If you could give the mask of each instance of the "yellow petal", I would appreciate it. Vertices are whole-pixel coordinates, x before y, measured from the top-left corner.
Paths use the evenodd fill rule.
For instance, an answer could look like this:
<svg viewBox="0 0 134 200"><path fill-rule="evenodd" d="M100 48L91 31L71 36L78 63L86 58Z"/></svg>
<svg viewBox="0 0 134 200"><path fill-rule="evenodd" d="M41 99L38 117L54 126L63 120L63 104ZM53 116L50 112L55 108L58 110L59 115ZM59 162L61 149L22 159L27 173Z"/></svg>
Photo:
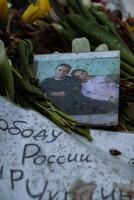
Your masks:
<svg viewBox="0 0 134 200"><path fill-rule="evenodd" d="M37 0L36 3L37 6L39 7L40 15L44 15L48 13L49 12L51 7L50 6L49 0Z"/></svg>
<svg viewBox="0 0 134 200"><path fill-rule="evenodd" d="M0 20L5 20L7 16L8 11L8 7L7 0L0 0Z"/></svg>
<svg viewBox="0 0 134 200"><path fill-rule="evenodd" d="M37 18L38 20L39 14L39 10L38 6L34 4L30 4L26 10L24 12L21 17L22 21L27 22L32 22L36 20Z"/></svg>

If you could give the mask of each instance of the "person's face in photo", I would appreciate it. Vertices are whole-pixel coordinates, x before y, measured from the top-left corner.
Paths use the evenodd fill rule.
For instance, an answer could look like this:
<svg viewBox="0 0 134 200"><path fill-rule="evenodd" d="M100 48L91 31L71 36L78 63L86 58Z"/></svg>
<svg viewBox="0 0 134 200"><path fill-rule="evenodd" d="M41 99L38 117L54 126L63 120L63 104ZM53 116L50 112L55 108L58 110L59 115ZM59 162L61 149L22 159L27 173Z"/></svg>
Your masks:
<svg viewBox="0 0 134 200"><path fill-rule="evenodd" d="M67 77L65 76L69 73L69 69L67 67L60 65L62 66L58 66L55 72L55 78L59 79L63 79L65 77Z"/></svg>
<svg viewBox="0 0 134 200"><path fill-rule="evenodd" d="M89 79L89 74L88 76L87 72L79 70L80 71L76 71L74 75L78 78L83 81L85 81Z"/></svg>

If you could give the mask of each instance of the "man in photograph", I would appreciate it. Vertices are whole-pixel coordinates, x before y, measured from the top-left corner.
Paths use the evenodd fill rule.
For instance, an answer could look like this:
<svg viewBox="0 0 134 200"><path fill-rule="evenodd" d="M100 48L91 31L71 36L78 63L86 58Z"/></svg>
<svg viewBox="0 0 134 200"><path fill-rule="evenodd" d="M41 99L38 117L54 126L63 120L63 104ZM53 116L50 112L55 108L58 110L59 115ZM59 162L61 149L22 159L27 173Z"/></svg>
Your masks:
<svg viewBox="0 0 134 200"><path fill-rule="evenodd" d="M71 69L71 67L70 65L65 63L60 63L62 64L57 65L55 69L55 73L53 77L44 79L42 82L41 86L42 90L44 93L46 95L54 102L57 107L69 114L73 114L74 110L73 110L76 99L78 98L81 93L81 81L75 77L69 76L69 73Z"/></svg>

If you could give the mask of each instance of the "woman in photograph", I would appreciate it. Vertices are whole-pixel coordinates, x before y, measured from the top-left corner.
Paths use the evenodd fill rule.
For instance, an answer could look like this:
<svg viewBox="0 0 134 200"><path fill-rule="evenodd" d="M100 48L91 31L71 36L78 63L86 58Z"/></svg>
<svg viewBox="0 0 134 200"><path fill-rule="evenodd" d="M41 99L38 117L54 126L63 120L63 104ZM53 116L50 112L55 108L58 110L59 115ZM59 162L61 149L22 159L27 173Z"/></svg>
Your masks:
<svg viewBox="0 0 134 200"><path fill-rule="evenodd" d="M87 101L87 105L91 105L91 106L93 113L90 114L102 114L112 112L118 113L118 88L116 84L116 83L109 81L106 78L106 76L90 76L86 70L79 68L73 70L71 72L72 77L78 78L81 82L81 94L85 97Z"/></svg>
<svg viewBox="0 0 134 200"><path fill-rule="evenodd" d="M83 95L92 99L108 101L111 101L116 103L118 100L118 88L116 83L111 81L106 78L108 77L104 75L94 76L89 75L86 70L80 68L72 70L71 75L78 78L82 81L82 85L81 92Z"/></svg>

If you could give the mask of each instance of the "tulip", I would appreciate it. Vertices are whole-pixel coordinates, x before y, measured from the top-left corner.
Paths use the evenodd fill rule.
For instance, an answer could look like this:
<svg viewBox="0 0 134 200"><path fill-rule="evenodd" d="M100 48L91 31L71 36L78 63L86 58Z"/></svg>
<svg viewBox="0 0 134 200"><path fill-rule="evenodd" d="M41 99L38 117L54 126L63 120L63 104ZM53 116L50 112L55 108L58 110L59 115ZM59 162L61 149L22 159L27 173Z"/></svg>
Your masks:
<svg viewBox="0 0 134 200"><path fill-rule="evenodd" d="M7 0L0 0L0 20L5 20L7 16L8 10L8 5Z"/></svg>
<svg viewBox="0 0 134 200"><path fill-rule="evenodd" d="M28 23L35 21L37 18L38 20L39 15L39 11L38 6L32 3L33 4L30 4L26 10L24 12L21 18L22 20L22 21L26 22L30 22Z"/></svg>
<svg viewBox="0 0 134 200"><path fill-rule="evenodd" d="M55 28L55 30L59 31L57 30L63 30L63 26L58 23L54 23L50 24Z"/></svg>
<svg viewBox="0 0 134 200"><path fill-rule="evenodd" d="M127 22L126 24L126 28L128 32L129 36L134 43L134 26L130 26Z"/></svg>
<svg viewBox="0 0 134 200"><path fill-rule="evenodd" d="M36 4L38 7L41 15L44 15L48 13L50 9L50 5L49 0L37 0Z"/></svg>
<svg viewBox="0 0 134 200"><path fill-rule="evenodd" d="M95 51L109 51L108 46L105 44L101 44L95 48Z"/></svg>
<svg viewBox="0 0 134 200"><path fill-rule="evenodd" d="M40 17L45 15L49 12L50 8L50 5L48 0L38 0L33 4L32 2L24 12L21 18L22 18L23 21L26 22L32 23L33 22L40 18Z"/></svg>
<svg viewBox="0 0 134 200"><path fill-rule="evenodd" d="M91 0L80 0L81 4L87 9L89 9L91 6Z"/></svg>
<svg viewBox="0 0 134 200"><path fill-rule="evenodd" d="M14 83L11 67L11 63L8 58L6 52L4 44L2 40L0 40L0 95L4 96L11 100L13 100L14 96Z"/></svg>

